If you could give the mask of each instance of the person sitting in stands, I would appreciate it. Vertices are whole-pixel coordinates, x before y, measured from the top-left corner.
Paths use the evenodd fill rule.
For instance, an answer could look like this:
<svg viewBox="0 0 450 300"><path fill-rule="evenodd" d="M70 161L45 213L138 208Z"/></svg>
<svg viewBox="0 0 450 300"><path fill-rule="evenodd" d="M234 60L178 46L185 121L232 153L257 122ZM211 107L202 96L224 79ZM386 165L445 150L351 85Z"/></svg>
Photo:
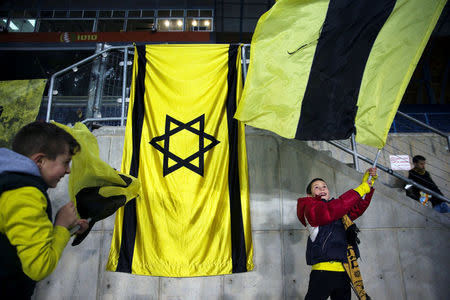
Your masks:
<svg viewBox="0 0 450 300"><path fill-rule="evenodd" d="M409 170L408 178L421 185L441 195L443 195L435 183L432 179L429 172L425 170L426 158L420 155L416 155L413 158L414 169ZM431 201L434 210L442 213L446 213L450 211L448 205L442 200L436 197L431 197L430 201ZM412 186L406 189L406 195L420 202L421 192L422 192L418 187Z"/></svg>

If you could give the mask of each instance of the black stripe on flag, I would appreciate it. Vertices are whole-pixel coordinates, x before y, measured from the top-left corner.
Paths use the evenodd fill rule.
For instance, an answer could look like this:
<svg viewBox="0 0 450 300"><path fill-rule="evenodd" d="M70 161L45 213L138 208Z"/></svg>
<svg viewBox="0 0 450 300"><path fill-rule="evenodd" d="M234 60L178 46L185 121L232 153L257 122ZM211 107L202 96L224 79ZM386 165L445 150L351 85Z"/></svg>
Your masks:
<svg viewBox="0 0 450 300"><path fill-rule="evenodd" d="M136 46L138 58L138 71L135 83L135 89L134 102L132 114L132 138L133 150L130 169L130 175L138 178L139 165L140 147L144 117L145 108L144 104L145 86L145 71L147 62L146 59L146 50L145 46ZM116 272L122 272L131 273L136 233L137 222L136 211L136 199L131 199L126 205L124 209L121 244Z"/></svg>
<svg viewBox="0 0 450 300"><path fill-rule="evenodd" d="M316 49L304 97L302 103L301 113L295 138L301 140L326 140L345 139L355 132L355 120L359 91L366 63L377 35L390 15L395 5L396 0L362 0L358 1L340 0L331 0Z"/></svg>
<svg viewBox="0 0 450 300"><path fill-rule="evenodd" d="M247 272L246 261L247 263L246 249L242 215L240 191L238 155L238 121L233 118L237 107L236 98L237 75L236 62L239 45L230 45L229 49L228 64L228 75L227 79L228 85L227 99L226 101L227 115L229 146L229 167L228 174L230 205L231 229L232 251L232 273Z"/></svg>

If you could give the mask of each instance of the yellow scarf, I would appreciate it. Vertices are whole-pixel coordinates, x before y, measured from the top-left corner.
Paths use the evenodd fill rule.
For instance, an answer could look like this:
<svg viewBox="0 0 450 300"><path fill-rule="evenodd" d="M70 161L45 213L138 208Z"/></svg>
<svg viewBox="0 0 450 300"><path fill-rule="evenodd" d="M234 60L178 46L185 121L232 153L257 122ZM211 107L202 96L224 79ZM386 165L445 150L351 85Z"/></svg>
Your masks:
<svg viewBox="0 0 450 300"><path fill-rule="evenodd" d="M359 299L364 300L369 300L371 299L364 290L364 286L356 255L352 245L348 244L347 251L347 256L348 262L343 264L344 268L346 271L351 281L352 287ZM352 225L354 224L346 214L342 219L342 221L346 230Z"/></svg>

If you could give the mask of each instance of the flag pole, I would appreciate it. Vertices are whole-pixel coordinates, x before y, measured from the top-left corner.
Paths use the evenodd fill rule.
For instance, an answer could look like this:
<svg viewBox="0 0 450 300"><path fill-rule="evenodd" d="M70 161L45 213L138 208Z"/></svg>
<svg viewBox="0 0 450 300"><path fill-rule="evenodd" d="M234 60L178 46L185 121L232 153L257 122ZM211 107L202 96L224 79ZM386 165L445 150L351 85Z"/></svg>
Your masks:
<svg viewBox="0 0 450 300"><path fill-rule="evenodd" d="M78 225L76 225L69 230L71 236L73 235L81 228L80 225L76 224ZM89 224L92 219L90 216L87 220L87 221Z"/></svg>
<svg viewBox="0 0 450 300"><path fill-rule="evenodd" d="M381 153L381 149L378 149L378 151L376 155L375 159L373 163L372 168L375 168L377 164L377 162ZM371 174L368 179L370 181L372 178Z"/></svg>

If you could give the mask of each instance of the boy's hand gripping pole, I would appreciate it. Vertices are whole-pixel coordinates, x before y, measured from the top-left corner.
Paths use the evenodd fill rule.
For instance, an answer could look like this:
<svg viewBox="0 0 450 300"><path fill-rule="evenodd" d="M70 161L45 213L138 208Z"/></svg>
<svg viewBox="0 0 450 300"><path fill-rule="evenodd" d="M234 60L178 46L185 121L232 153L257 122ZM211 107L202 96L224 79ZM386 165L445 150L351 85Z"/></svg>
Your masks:
<svg viewBox="0 0 450 300"><path fill-rule="evenodd" d="M71 236L73 235L81 228L80 225L76 225L69 230ZM92 218L88 218L87 220L89 224L90 223L91 219Z"/></svg>
<svg viewBox="0 0 450 300"><path fill-rule="evenodd" d="M381 149L378 149L374 162L372 166L372 168L375 168L377 164L377 162L381 153ZM370 174L368 179L369 181L373 178L372 177Z"/></svg>
<svg viewBox="0 0 450 300"><path fill-rule="evenodd" d="M372 168L375 168L377 164L378 159L381 153L381 149L378 149L378 151L376 155L375 159L373 163ZM369 174L368 181L370 182L372 178L371 174L370 176ZM363 195L362 198L362 199L366 199L365 198L366 195ZM372 185L373 187L373 184Z"/></svg>

